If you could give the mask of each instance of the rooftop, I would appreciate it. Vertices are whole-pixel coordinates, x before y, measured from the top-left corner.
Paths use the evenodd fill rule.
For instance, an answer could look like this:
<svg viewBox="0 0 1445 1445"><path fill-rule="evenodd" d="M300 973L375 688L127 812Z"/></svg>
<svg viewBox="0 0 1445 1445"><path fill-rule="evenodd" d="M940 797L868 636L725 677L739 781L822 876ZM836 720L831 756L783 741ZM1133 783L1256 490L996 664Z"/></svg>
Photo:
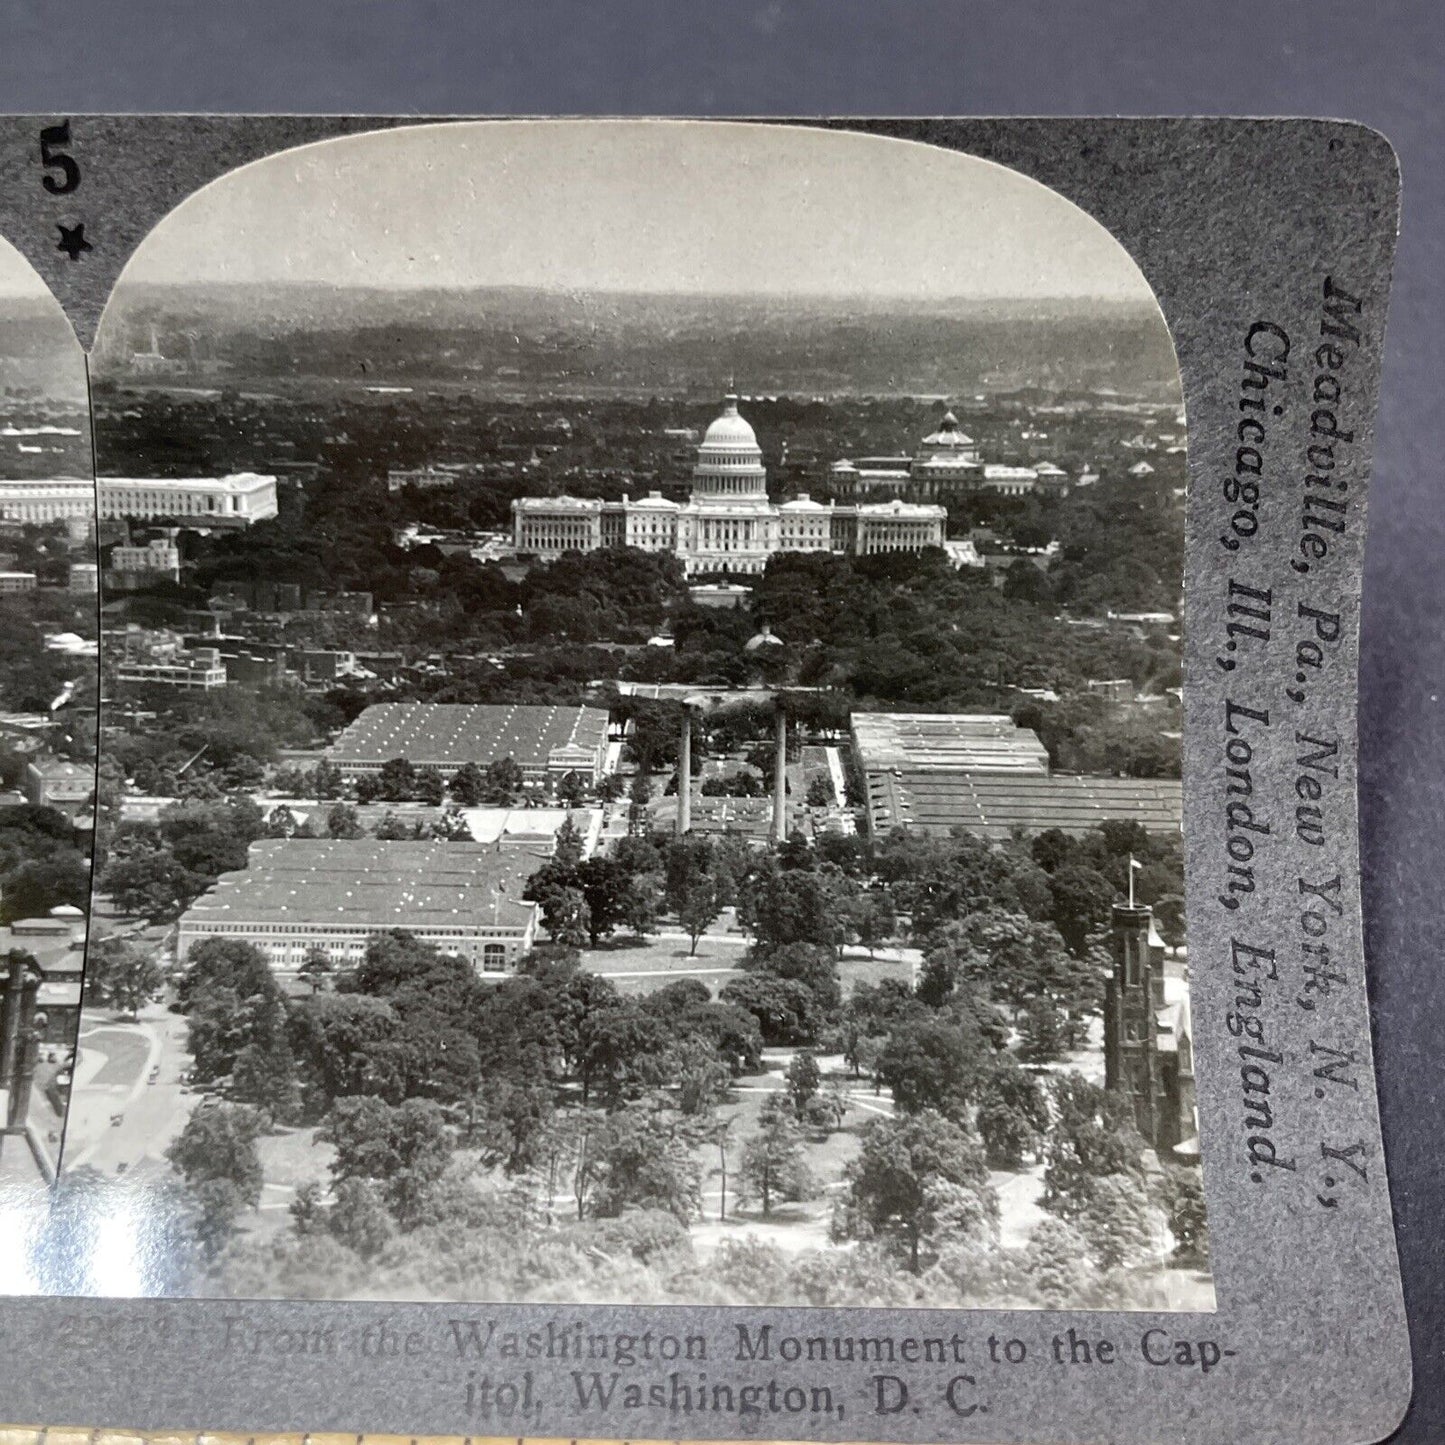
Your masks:
<svg viewBox="0 0 1445 1445"><path fill-rule="evenodd" d="M228 493L246 492L275 485L276 476L245 472L218 477L161 478L116 477L108 476L99 478L99 484L103 487L145 488L178 491L200 487L207 490Z"/></svg>
<svg viewBox="0 0 1445 1445"><path fill-rule="evenodd" d="M32 932L18 923L9 928L0 928L0 953L15 949L31 954L47 977L63 975L78 977L84 965L85 941L85 928L67 929L63 932Z"/></svg>
<svg viewBox="0 0 1445 1445"><path fill-rule="evenodd" d="M735 448L756 449L757 439L753 427L739 415L737 394L726 395L723 412L708 426L701 445L705 449L731 449Z"/></svg>
<svg viewBox="0 0 1445 1445"><path fill-rule="evenodd" d="M956 417L952 411L948 411L942 418L938 429L924 437L921 445L925 447L950 448L959 448L973 445L973 439L962 431Z"/></svg>
<svg viewBox="0 0 1445 1445"><path fill-rule="evenodd" d="M1049 768L1047 750L1033 731L1015 726L1008 715L974 714L853 713L850 724L864 770L952 771L1047 775Z"/></svg>
<svg viewBox="0 0 1445 1445"><path fill-rule="evenodd" d="M939 505L907 503L897 498L887 502L862 504L857 507L857 515L862 518L947 519L947 509Z"/></svg>
<svg viewBox="0 0 1445 1445"><path fill-rule="evenodd" d="M59 758L47 758L43 759L32 759L28 764L28 768L47 781L73 781L93 784L96 777L96 769L94 765L83 765Z"/></svg>
<svg viewBox="0 0 1445 1445"><path fill-rule="evenodd" d="M605 745L608 713L589 707L420 703L385 703L369 706L341 733L326 753L333 760L380 763L402 756L414 763L453 767L472 761L482 765L511 755L520 765L545 765L551 752L566 747L595 751Z"/></svg>
<svg viewBox="0 0 1445 1445"><path fill-rule="evenodd" d="M558 512L565 511L583 514L600 513L604 504L600 499L573 497L565 494L556 496L534 496L520 497L513 500L512 504L513 510L524 511Z"/></svg>
<svg viewBox="0 0 1445 1445"><path fill-rule="evenodd" d="M992 840L1006 840L1016 828L1030 834L1053 828L1079 835L1107 820L1138 821L1149 833L1178 834L1182 825L1182 783L1177 780L1071 776L1001 775L905 771L868 774L868 807L874 830L884 834L899 826L944 835L956 827Z"/></svg>
<svg viewBox="0 0 1445 1445"><path fill-rule="evenodd" d="M526 927L536 906L521 899L528 878L546 863L545 854L473 843L321 839L267 839L251 844L248 869L226 874L184 914L183 923L269 923L326 924L382 930L415 927Z"/></svg>

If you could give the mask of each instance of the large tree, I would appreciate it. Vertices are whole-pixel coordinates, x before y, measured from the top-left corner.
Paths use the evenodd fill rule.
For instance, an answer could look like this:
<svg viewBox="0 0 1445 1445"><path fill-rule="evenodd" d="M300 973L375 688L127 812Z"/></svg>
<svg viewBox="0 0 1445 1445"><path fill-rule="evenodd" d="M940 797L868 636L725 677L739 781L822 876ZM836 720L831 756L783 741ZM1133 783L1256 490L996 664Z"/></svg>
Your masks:
<svg viewBox="0 0 1445 1445"><path fill-rule="evenodd" d="M1104 1271L1141 1265L1155 1254L1155 1234L1153 1213L1148 1193L1143 1183L1133 1174L1103 1176L1095 1182L1088 1201L1076 1223L1088 1243L1094 1262Z"/></svg>
<svg viewBox="0 0 1445 1445"><path fill-rule="evenodd" d="M721 1000L749 1013L757 1020L763 1041L771 1046L812 1042L824 1021L813 993L804 983L780 978L770 972L758 971L730 980L721 991Z"/></svg>
<svg viewBox="0 0 1445 1445"><path fill-rule="evenodd" d="M647 934L655 928L661 904L661 891L656 877L648 873L637 873L630 876L625 889L622 906L623 919L638 941L645 941Z"/></svg>
<svg viewBox="0 0 1445 1445"><path fill-rule="evenodd" d="M959 1189L971 1191L983 1216L997 1220L997 1199L989 1185L985 1155L975 1136L933 1109L913 1115L872 1121L862 1129L860 1154L845 1169L846 1194L834 1227L843 1237L884 1242L903 1256L911 1273L919 1273L925 1252L934 1242L945 1206L957 1210Z"/></svg>
<svg viewBox="0 0 1445 1445"><path fill-rule="evenodd" d="M446 794L446 783L440 771L433 767L423 767L416 770L413 786L414 796L420 801L431 806L441 806Z"/></svg>
<svg viewBox="0 0 1445 1445"><path fill-rule="evenodd" d="M230 989L242 998L279 993L278 986L264 954L253 945L242 940L212 937L192 943L178 988L178 1000L183 1010L188 1012L197 998L215 989Z"/></svg>
<svg viewBox="0 0 1445 1445"><path fill-rule="evenodd" d="M765 953L794 943L835 948L846 938L848 881L841 871L829 864L815 869L798 868L764 872L749 880L743 891L759 952Z"/></svg>
<svg viewBox="0 0 1445 1445"><path fill-rule="evenodd" d="M113 855L102 868L97 883L98 891L109 897L122 914L158 922L172 922L204 891L209 881L185 868L165 846L158 842L129 848L123 853Z"/></svg>
<svg viewBox="0 0 1445 1445"><path fill-rule="evenodd" d="M897 919L892 898L887 889L870 889L849 900L848 919L852 932L872 957L877 947L887 941L897 929Z"/></svg>
<svg viewBox="0 0 1445 1445"><path fill-rule="evenodd" d="M587 927L590 944L595 948L603 935L612 934L619 922L624 921L630 876L626 869L612 859L595 856L582 861L576 868L577 882L587 907Z"/></svg>
<svg viewBox="0 0 1445 1445"><path fill-rule="evenodd" d="M487 779L480 766L474 761L468 761L455 771L450 780L449 786L452 797L459 807L476 808L483 805L487 796Z"/></svg>
<svg viewBox="0 0 1445 1445"><path fill-rule="evenodd" d="M326 992L294 1001L290 1010L290 1039L305 1097L312 1116L324 1114L338 1097L367 1093L391 1099L400 1096L403 1080L395 1073L395 1054L384 1046L394 1042L401 1029L401 1019L388 999L356 993Z"/></svg>
<svg viewBox="0 0 1445 1445"><path fill-rule="evenodd" d="M542 908L542 922L555 944L579 948L591 939L591 918L586 899L580 889L573 887L552 887L539 894L538 899Z"/></svg>
<svg viewBox="0 0 1445 1445"><path fill-rule="evenodd" d="M484 777L485 781L482 802L489 806L510 807L524 790L525 777L521 766L510 755L491 763L485 768Z"/></svg>
<svg viewBox="0 0 1445 1445"><path fill-rule="evenodd" d="M1117 1175L1142 1176L1145 1143L1135 1128L1131 1101L1091 1083L1076 1073L1056 1077L1053 1086L1056 1117L1045 1142L1044 1192L1040 1201L1042 1208L1070 1222L1077 1222L1088 1208L1100 1180Z"/></svg>
<svg viewBox="0 0 1445 1445"><path fill-rule="evenodd" d="M660 1110L636 1109L611 1114L590 1145L593 1162L592 1211L599 1217L619 1216L627 1209L663 1210L685 1224L696 1218L701 1210L701 1168L695 1153L696 1140L681 1119Z"/></svg>
<svg viewBox="0 0 1445 1445"><path fill-rule="evenodd" d="M289 1037L285 1002L279 992L254 996L245 1003L244 1043L232 1062L230 1095L237 1100L254 1106L264 1118L281 1123L291 1122L300 1109L300 1095Z"/></svg>
<svg viewBox="0 0 1445 1445"><path fill-rule="evenodd" d="M930 1109L961 1123L965 1119L994 1053L979 1032L965 1021L941 1018L904 1025L889 1035L874 1066L877 1079L892 1092L896 1106L905 1114L917 1114Z"/></svg>
<svg viewBox="0 0 1445 1445"><path fill-rule="evenodd" d="M101 996L136 1019L140 1009L159 993L165 981L165 971L153 952L128 940L113 935L99 941L91 956L91 966L87 971L87 980Z"/></svg>
<svg viewBox="0 0 1445 1445"><path fill-rule="evenodd" d="M319 945L314 944L307 947L303 960L298 969L298 975L306 981L314 994L322 991L335 971L335 966L328 951Z"/></svg>
<svg viewBox="0 0 1445 1445"><path fill-rule="evenodd" d="M1090 1264L1088 1244L1077 1228L1060 1218L1047 1216L1035 1226L1023 1251L1023 1275L1030 1294L1039 1307L1053 1309L1078 1308L1089 1302L1088 1293L1095 1281L1095 1274Z"/></svg>
<svg viewBox="0 0 1445 1445"><path fill-rule="evenodd" d="M439 1104L411 1098L394 1107L373 1096L338 1098L317 1137L336 1147L331 1172L335 1185L350 1179L367 1180L378 1188L393 1218L402 1229L412 1229L424 1220L431 1193L444 1174L450 1158L451 1137Z"/></svg>
<svg viewBox="0 0 1445 1445"><path fill-rule="evenodd" d="M1085 952L1089 935L1110 921L1113 903L1119 898L1119 893L1109 879L1095 869L1080 864L1066 863L1052 871L1048 883L1051 899L1050 917L1066 945L1076 957Z"/></svg>
<svg viewBox="0 0 1445 1445"><path fill-rule="evenodd" d="M690 941L689 956L695 956L700 939L721 913L717 881L710 873L700 873L683 883L677 898L676 907L679 922Z"/></svg>
<svg viewBox="0 0 1445 1445"><path fill-rule="evenodd" d="M821 1086L822 1076L815 1056L810 1049L798 1050L791 1061L785 1075L789 1097L795 1113L800 1119L806 1117L807 1108Z"/></svg>
<svg viewBox="0 0 1445 1445"><path fill-rule="evenodd" d="M925 961L919 984L919 997L933 1006L945 1002L959 985L971 986L981 996L1020 1011L1034 998L1048 997L1065 1009L1089 1009L1100 1001L1101 984L1091 964L1070 954L1054 926L1021 915L987 908L962 922L954 922L935 931L925 949Z"/></svg>
<svg viewBox="0 0 1445 1445"><path fill-rule="evenodd" d="M362 837L364 831L360 822L356 808L346 802L335 802L327 811L325 817L326 833L328 837L338 839L356 839Z"/></svg>
<svg viewBox="0 0 1445 1445"><path fill-rule="evenodd" d="M768 1102L774 1106L763 1110L759 1131L745 1142L737 1186L741 1199L757 1199L765 1217L770 1215L775 1201L804 1199L812 1188L811 1177L803 1161L803 1136L793 1112L781 1097L775 1095Z"/></svg>
<svg viewBox="0 0 1445 1445"><path fill-rule="evenodd" d="M665 1082L665 1060L671 1040L661 1020L636 1000L619 1000L615 1005L590 1012L582 1029L580 1069L585 1104L595 1090L608 1103L612 1104Z"/></svg>
<svg viewBox="0 0 1445 1445"><path fill-rule="evenodd" d="M230 1235L235 1215L245 1208L257 1208L261 1197L263 1174L256 1143L262 1123L255 1111L243 1106L206 1102L192 1112L181 1132L167 1149L166 1157L186 1182L199 1209L198 1238L208 1254L216 1254Z"/></svg>
<svg viewBox="0 0 1445 1445"><path fill-rule="evenodd" d="M408 801L417 795L417 771L412 763L404 757L397 757L389 760L382 765L378 775L379 790L378 797L389 802Z"/></svg>

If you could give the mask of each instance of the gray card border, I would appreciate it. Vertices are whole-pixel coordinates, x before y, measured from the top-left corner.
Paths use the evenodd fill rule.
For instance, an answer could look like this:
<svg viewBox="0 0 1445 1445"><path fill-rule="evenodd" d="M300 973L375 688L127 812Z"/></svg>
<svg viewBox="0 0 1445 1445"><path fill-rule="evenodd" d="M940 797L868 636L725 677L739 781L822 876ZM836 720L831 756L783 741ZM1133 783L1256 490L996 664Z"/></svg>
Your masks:
<svg viewBox="0 0 1445 1445"><path fill-rule="evenodd" d="M1378 133L1343 122L1191 120L847 120L817 123L964 150L1032 174L1093 214L1127 247L1156 291L1178 351L1190 430L1186 650L1186 839L1196 1056L1218 1310L1210 1315L391 1305L250 1302L9 1300L1 1316L0 1397L14 1419L153 1429L325 1430L550 1436L930 1440L1374 1440L1389 1432L1409 1403L1409 1356L1376 1109L1360 930L1355 715L1364 506L1399 194L1393 151ZM526 1423L482 1419L463 1410L464 1366L446 1356L446 1319L473 1316L521 1329L585 1316L594 1329L707 1333L713 1379L758 1377L734 1361L738 1325L772 1324L775 1334L964 1335L966 1365L906 1368L919 1413L874 1414L869 1382L844 1366L771 1365L780 1383L832 1384L848 1413L842 1418L676 1416L659 1409L578 1412L565 1406L564 1380L537 1375L541 1407ZM159 218L199 185L245 161L302 142L419 119L71 116L73 151L87 172L84 190L58 199L38 187L38 130L57 116L0 120L0 231L30 257L88 341L121 261ZM1355 440L1339 449L1349 504L1342 534L1302 524L1303 480L1325 277L1363 301L1337 413ZM1270 382L1283 409L1268 428L1257 532L1234 549L1222 483L1235 471L1246 336L1261 321L1292 338L1287 374ZM1272 826L1252 861L1258 890L1231 913L1215 901L1228 885L1224 763L1226 700L1271 716L1270 724L1232 715L1250 749L1254 815ZM1344 983L1302 1010L1300 879L1337 875L1343 912L1327 925ZM1338 741L1339 777L1329 784L1326 843L1309 848L1293 833L1298 730ZM1278 979L1266 987L1259 1056L1241 1056L1230 939L1276 949ZM332 1326L347 1345L334 1357L271 1358L236 1347L242 1329ZM1250 1164L1240 1070L1254 1063L1270 1074L1274 1149L1294 1170ZM1271 593L1272 640L1225 653L1229 579ZM1140 1343L1148 1329L1234 1351L1212 1372L1147 1364ZM1341 627L1302 689L1294 680L1301 604L1339 614ZM1044 1342L1068 1327L1121 1346L1114 1366L1053 1365ZM416 1333L416 1354L364 1359L352 1345L382 1318L400 1341ZM54 251L55 224L85 218L98 247L74 267ZM1030 1343L1025 1365L991 1364L983 1341L991 1334ZM1316 1073L1322 1046L1352 1057L1348 1084ZM1321 1154L1359 1142L1368 1180ZM1326 557L1299 551L1302 530L1329 543ZM968 1376L954 1393L967 1415L945 1403L950 1378Z"/></svg>

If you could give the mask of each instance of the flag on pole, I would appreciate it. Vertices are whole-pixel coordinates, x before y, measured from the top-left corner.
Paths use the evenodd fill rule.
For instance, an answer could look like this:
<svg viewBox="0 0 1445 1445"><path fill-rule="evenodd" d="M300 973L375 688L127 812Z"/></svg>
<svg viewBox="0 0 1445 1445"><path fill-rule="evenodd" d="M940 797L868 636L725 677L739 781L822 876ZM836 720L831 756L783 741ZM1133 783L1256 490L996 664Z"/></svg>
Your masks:
<svg viewBox="0 0 1445 1445"><path fill-rule="evenodd" d="M1129 858L1128 882L1129 886L1129 908L1135 907L1134 880L1135 872L1144 866L1131 854Z"/></svg>

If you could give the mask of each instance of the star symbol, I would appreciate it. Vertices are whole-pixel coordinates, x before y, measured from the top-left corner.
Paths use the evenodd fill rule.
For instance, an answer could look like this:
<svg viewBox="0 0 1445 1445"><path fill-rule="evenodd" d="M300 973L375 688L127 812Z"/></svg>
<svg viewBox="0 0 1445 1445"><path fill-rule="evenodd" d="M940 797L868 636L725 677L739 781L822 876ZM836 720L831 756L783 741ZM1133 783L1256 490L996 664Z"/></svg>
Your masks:
<svg viewBox="0 0 1445 1445"><path fill-rule="evenodd" d="M65 252L72 262L77 261L82 253L93 249L92 245L84 236L84 222L79 222L71 228L57 222L57 228L60 233L60 239L57 244L57 249Z"/></svg>

